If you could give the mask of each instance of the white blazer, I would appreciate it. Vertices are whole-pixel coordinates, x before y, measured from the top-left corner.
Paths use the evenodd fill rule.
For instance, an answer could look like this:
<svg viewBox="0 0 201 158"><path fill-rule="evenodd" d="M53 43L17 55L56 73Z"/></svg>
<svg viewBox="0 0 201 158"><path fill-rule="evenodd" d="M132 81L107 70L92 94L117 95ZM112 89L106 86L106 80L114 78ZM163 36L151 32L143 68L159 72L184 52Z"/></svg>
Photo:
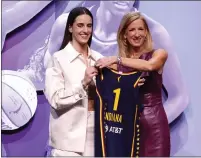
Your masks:
<svg viewBox="0 0 201 158"><path fill-rule="evenodd" d="M84 77L86 66L84 62L81 54L75 50L70 41L69 44L63 49L55 53L54 54L50 63L46 70L45 87L45 95L47 99L51 106L51 110L49 128L49 143L52 147L57 149L70 151L77 152L84 152L87 124L88 102L88 97L86 92L82 86L81 81ZM89 52L88 60L91 66L93 66L96 60L101 59L102 55L95 51L88 48L88 54Z"/></svg>

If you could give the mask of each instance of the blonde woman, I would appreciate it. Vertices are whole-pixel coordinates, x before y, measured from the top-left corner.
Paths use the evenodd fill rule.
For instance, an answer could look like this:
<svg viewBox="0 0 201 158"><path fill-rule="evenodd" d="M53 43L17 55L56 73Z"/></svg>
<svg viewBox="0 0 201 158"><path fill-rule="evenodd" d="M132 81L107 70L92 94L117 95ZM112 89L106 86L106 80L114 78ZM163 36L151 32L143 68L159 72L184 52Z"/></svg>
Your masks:
<svg viewBox="0 0 201 158"><path fill-rule="evenodd" d="M140 151L140 157L154 156L170 156L170 134L168 122L166 114L163 106L162 99L162 76L163 68L168 57L168 55L166 51L162 49L153 50L152 42L152 38L146 21L144 17L138 12L131 12L126 14L123 18L119 27L117 36L118 40L119 52L119 57L113 56L109 57L105 57L97 61L96 66L101 68L113 65L119 63L124 66L136 69L136 70L148 72L143 74L146 79L144 85L140 89L141 101L144 106L140 121L141 126Z"/></svg>

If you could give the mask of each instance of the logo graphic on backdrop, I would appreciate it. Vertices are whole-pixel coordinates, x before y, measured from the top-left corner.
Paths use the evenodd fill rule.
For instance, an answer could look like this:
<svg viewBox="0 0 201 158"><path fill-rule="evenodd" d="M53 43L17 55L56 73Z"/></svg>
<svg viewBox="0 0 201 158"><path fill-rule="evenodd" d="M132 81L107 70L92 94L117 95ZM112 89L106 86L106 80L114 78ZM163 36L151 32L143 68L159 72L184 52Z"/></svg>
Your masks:
<svg viewBox="0 0 201 158"><path fill-rule="evenodd" d="M117 49L116 33L122 16L129 11L140 11L139 2L138 0L134 1L70 1L67 3L63 1L56 3L55 2L56 8L62 7L62 11L52 26L51 31L46 37L42 45L33 51L33 53L27 64L22 68L17 68L15 69L27 76L33 82L37 89L44 89L44 79L47 62L55 51L58 51L62 41L69 11L76 6L84 6L90 9L94 17L94 30L92 42L92 48L106 56L112 55L116 55ZM164 68L163 77L163 83L168 95L164 99L164 106L170 123L182 113L187 106L189 101L189 97L181 73L179 61L176 53L172 45L171 39L166 29L159 23L147 15L142 13L147 21L153 38L155 49L160 48L164 48L169 54L168 59ZM3 18L2 25L3 38L7 34L25 23L29 23L29 20L37 14L43 10L44 10L51 1L33 2L31 3L27 1L21 1L11 4L3 5L2 18ZM17 14L21 6L20 12L25 8L31 14L23 14L23 16ZM16 17L16 22L12 21L13 17ZM12 11L8 13L8 9L13 9ZM37 41L34 40L30 45ZM40 34L38 34L38 38L40 38ZM12 64L11 62L6 64ZM107 14L107 18L105 18ZM6 51L2 54L6 53ZM4 45L4 38L3 43Z"/></svg>
<svg viewBox="0 0 201 158"><path fill-rule="evenodd" d="M29 122L29 121L33 116L36 110L37 106L37 97L36 90L33 84L29 79L15 71L5 70L3 70L2 73L2 124L1 129L4 130L14 130L19 128L23 126Z"/></svg>

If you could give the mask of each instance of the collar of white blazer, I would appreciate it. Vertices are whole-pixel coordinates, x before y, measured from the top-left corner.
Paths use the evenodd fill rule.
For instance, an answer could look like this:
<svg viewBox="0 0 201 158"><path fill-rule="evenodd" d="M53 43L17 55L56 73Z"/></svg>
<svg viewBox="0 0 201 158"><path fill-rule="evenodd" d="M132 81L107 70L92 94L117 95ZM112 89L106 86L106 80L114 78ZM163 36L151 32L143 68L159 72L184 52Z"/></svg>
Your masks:
<svg viewBox="0 0 201 158"><path fill-rule="evenodd" d="M75 59L80 55L82 54L77 51L76 50L72 45L70 42L69 42L65 48L64 47L64 51L68 52L68 57L70 62L71 62ZM88 46L88 57L91 58L93 59L91 60L95 60L96 58L92 52L92 51Z"/></svg>

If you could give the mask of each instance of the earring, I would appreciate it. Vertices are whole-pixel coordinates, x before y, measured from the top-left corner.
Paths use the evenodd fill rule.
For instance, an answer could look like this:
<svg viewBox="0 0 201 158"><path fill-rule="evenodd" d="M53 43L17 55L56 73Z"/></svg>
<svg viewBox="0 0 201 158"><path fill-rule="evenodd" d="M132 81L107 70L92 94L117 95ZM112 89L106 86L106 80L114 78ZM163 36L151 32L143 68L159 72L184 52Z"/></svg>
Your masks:
<svg viewBox="0 0 201 158"><path fill-rule="evenodd" d="M125 36L123 40L126 44L127 41L127 38Z"/></svg>
<svg viewBox="0 0 201 158"><path fill-rule="evenodd" d="M147 36L145 36L144 40L146 41L147 40Z"/></svg>
<svg viewBox="0 0 201 158"><path fill-rule="evenodd" d="M127 40L125 38L123 41L124 46L127 46Z"/></svg>

